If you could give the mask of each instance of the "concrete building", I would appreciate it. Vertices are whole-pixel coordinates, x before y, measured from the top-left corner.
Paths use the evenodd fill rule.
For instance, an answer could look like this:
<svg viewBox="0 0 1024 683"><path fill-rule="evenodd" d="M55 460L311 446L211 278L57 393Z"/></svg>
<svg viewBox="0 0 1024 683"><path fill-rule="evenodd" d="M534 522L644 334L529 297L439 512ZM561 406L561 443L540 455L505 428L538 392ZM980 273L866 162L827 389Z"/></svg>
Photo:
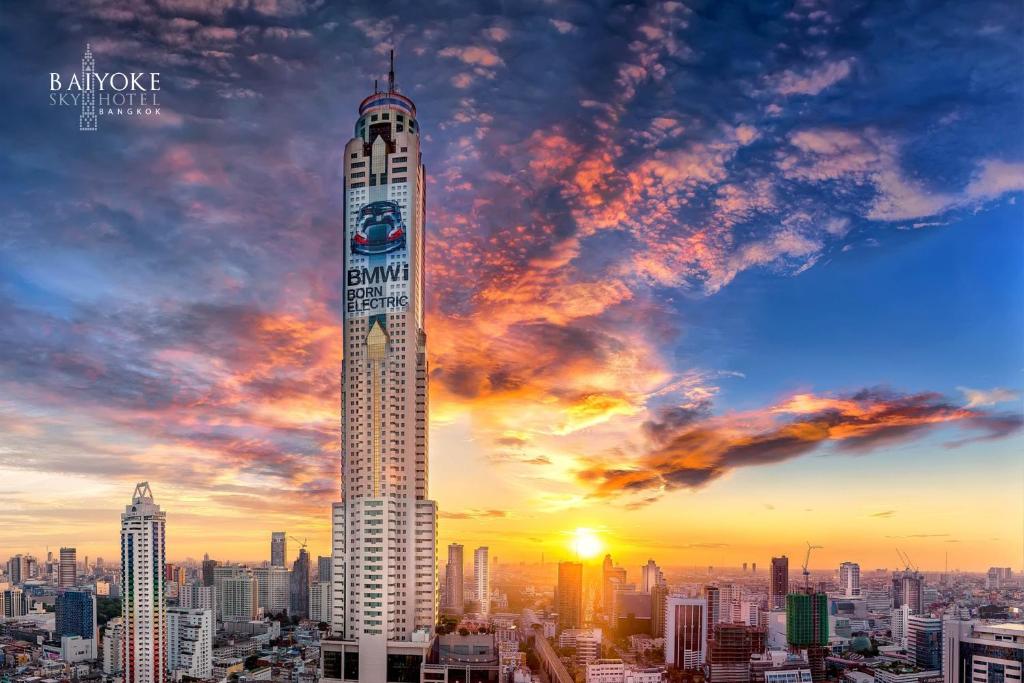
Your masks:
<svg viewBox="0 0 1024 683"><path fill-rule="evenodd" d="M212 674L214 622L212 610L206 609L190 609L178 607L172 607L167 609L168 627L168 670L177 677L183 675L200 679L209 678Z"/></svg>
<svg viewBox="0 0 1024 683"><path fill-rule="evenodd" d="M786 608L786 597L789 592L789 570L788 557L784 555L780 557L773 557L771 561L769 595L769 609L774 610L781 610Z"/></svg>
<svg viewBox="0 0 1024 683"><path fill-rule="evenodd" d="M58 579L58 587L64 588L75 587L77 579L77 569L76 548L70 547L61 547L59 554Z"/></svg>
<svg viewBox="0 0 1024 683"><path fill-rule="evenodd" d="M860 577L860 569L859 564L852 562L843 562L839 568L839 583L843 596L852 598L861 596Z"/></svg>
<svg viewBox="0 0 1024 683"><path fill-rule="evenodd" d="M747 626L743 624L716 624L712 642L708 645L707 670L713 683L749 683L751 675L751 656L766 651L766 632L764 628Z"/></svg>
<svg viewBox="0 0 1024 683"><path fill-rule="evenodd" d="M462 614L465 608L464 601L464 550L461 544L453 543L448 546L448 557L445 574L445 595L446 599L445 606L448 611L457 614Z"/></svg>
<svg viewBox="0 0 1024 683"><path fill-rule="evenodd" d="M287 568L277 565L273 565L266 567L257 567L252 570L257 582L257 608L263 609L265 614L274 615L284 612L289 612L291 583L291 573Z"/></svg>
<svg viewBox="0 0 1024 683"><path fill-rule="evenodd" d="M489 614L490 610L490 601L491 589L489 559L489 551L488 547L479 547L474 552L474 596L479 605L478 610L480 614L485 616Z"/></svg>
<svg viewBox="0 0 1024 683"><path fill-rule="evenodd" d="M311 568L310 557L305 547L300 549L299 554L293 565L290 576L290 586L289 615L304 618L309 617L309 597L311 577Z"/></svg>
<svg viewBox="0 0 1024 683"><path fill-rule="evenodd" d="M1020 683L1024 678L1024 624L995 622L947 620L943 623L942 661L943 683Z"/></svg>
<svg viewBox="0 0 1024 683"><path fill-rule="evenodd" d="M665 578L663 573L653 559L649 559L646 565L643 566L641 572L641 591L649 593L656 587L665 585Z"/></svg>
<svg viewBox="0 0 1024 683"><path fill-rule="evenodd" d="M332 593L330 581L315 581L310 584L309 608L310 612L309 616L310 620L319 623L330 623L331 613L331 597Z"/></svg>
<svg viewBox="0 0 1024 683"><path fill-rule="evenodd" d="M415 103L396 89L392 67L386 88L365 98L359 105L358 119L343 154L344 247L341 484L340 499L332 507L333 602L330 637L321 642L323 679L359 680L365 683L383 683L401 671L419 670L431 648L438 616L438 590L436 549L437 505L428 495L428 377L424 302L425 262L425 174L420 151L420 132Z"/></svg>
<svg viewBox="0 0 1024 683"><path fill-rule="evenodd" d="M270 560L271 566L276 567L287 568L287 534L283 531L278 532L272 532L271 537L271 555Z"/></svg>
<svg viewBox="0 0 1024 683"><path fill-rule="evenodd" d="M103 673L109 676L120 674L123 670L124 644L124 623L123 618L117 617L108 621L103 629L102 648L102 667Z"/></svg>
<svg viewBox="0 0 1024 683"><path fill-rule="evenodd" d="M580 629L583 625L583 564L575 562L560 562L558 566L558 582L556 590L555 608L558 614L558 621L559 629Z"/></svg>
<svg viewBox="0 0 1024 683"><path fill-rule="evenodd" d="M254 572L251 568L235 565L217 566L214 571L217 606L220 613L220 620L224 622L245 621L253 620L258 616L259 586Z"/></svg>
<svg viewBox="0 0 1024 683"><path fill-rule="evenodd" d="M125 683L161 683L166 679L167 665L167 629L164 575L166 515L155 502L147 481L136 485L131 501L121 516L121 584L124 637L123 674Z"/></svg>
<svg viewBox="0 0 1024 683"><path fill-rule="evenodd" d="M677 596L668 596L666 607L665 643L664 648L666 665L685 670L698 670L706 663L708 636L708 606L706 598L693 598Z"/></svg>
<svg viewBox="0 0 1024 683"><path fill-rule="evenodd" d="M905 605L891 610L890 631L891 629L893 643L904 649L908 648L907 647L908 626L910 614L909 606Z"/></svg>

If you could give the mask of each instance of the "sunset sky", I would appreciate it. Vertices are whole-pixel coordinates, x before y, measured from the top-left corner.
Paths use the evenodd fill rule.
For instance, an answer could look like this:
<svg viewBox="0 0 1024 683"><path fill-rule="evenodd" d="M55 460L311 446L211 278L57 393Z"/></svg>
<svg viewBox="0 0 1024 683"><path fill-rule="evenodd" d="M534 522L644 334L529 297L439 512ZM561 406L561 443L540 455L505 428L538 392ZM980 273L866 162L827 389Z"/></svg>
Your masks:
<svg viewBox="0 0 1024 683"><path fill-rule="evenodd" d="M77 545L79 556L116 558L120 514L137 481L147 480L168 515L168 558L267 559L272 529L309 540L312 555L328 553L329 504L338 497L342 149L352 133L358 103L387 70L387 50L397 49L398 88L417 102L427 172L428 345L431 365L431 493L440 507L440 543L488 544L502 562L568 558L575 528L588 527L617 560L636 566L651 556L664 565L767 565L772 554L801 556L807 540L823 546L812 566L896 567L898 547L924 568L1021 567L1024 550L1024 446L1021 393L1024 388L1024 15L1018 2L587 3L583 2L304 3L293 0L8 3L0 16L0 102L0 556ZM75 71L89 41L99 70L161 72L162 116L104 121L95 133L78 132L77 110L48 106L48 73Z"/></svg>

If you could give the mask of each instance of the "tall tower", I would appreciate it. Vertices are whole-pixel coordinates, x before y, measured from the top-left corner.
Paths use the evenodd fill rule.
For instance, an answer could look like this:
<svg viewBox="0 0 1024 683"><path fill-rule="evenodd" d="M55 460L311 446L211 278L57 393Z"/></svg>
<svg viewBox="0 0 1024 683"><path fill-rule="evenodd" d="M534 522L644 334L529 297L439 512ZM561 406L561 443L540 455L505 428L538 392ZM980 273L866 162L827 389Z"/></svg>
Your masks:
<svg viewBox="0 0 1024 683"><path fill-rule="evenodd" d="M286 567L287 553L287 539L286 532L272 532L271 537L271 566L280 567Z"/></svg>
<svg viewBox="0 0 1024 683"><path fill-rule="evenodd" d="M475 596L479 606L478 610L481 615L488 616L490 609L490 584L489 549L487 546L477 548L474 552L474 570Z"/></svg>
<svg viewBox="0 0 1024 683"><path fill-rule="evenodd" d="M458 614L462 614L464 610L464 547L460 544L453 543L448 546L448 559L446 567L446 608Z"/></svg>
<svg viewBox="0 0 1024 683"><path fill-rule="evenodd" d="M95 60L88 43L82 58L81 66L82 86L81 96L80 131L96 131L98 121L95 106L95 91L93 85L95 66Z"/></svg>
<svg viewBox="0 0 1024 683"><path fill-rule="evenodd" d="M839 568L839 583L845 597L861 597L860 576L860 569L859 564L852 562L843 562Z"/></svg>
<svg viewBox="0 0 1024 683"><path fill-rule="evenodd" d="M781 610L787 607L786 597L788 593L789 572L788 557L784 555L780 557L774 557L771 559L770 582L769 610Z"/></svg>
<svg viewBox="0 0 1024 683"><path fill-rule="evenodd" d="M77 569L76 548L70 547L62 547L60 550L58 572L58 587L65 588L75 586L77 578Z"/></svg>
<svg viewBox="0 0 1024 683"><path fill-rule="evenodd" d="M558 580L556 596L556 608L558 615L558 630L583 628L583 602L582 598L583 590L582 574L583 564L575 562L560 562L558 566Z"/></svg>
<svg viewBox="0 0 1024 683"><path fill-rule="evenodd" d="M324 678L355 678L370 683L385 681L387 657L400 651L414 657L420 655L401 643L430 644L438 614L436 503L428 498L428 418L426 336L424 325L424 246L425 174L420 152L420 132L413 101L395 89L393 59L386 90L376 91L361 102L353 137L346 145L343 158L344 244L342 402L341 425L341 495L332 512L332 636L346 642L342 668L334 670L330 646L324 650Z"/></svg>
<svg viewBox="0 0 1024 683"><path fill-rule="evenodd" d="M123 653L124 683L161 683L166 680L167 658L167 623L164 588L165 542L165 515L155 503L147 481L136 485L131 504L127 505L121 517L121 562L122 616L124 624Z"/></svg>

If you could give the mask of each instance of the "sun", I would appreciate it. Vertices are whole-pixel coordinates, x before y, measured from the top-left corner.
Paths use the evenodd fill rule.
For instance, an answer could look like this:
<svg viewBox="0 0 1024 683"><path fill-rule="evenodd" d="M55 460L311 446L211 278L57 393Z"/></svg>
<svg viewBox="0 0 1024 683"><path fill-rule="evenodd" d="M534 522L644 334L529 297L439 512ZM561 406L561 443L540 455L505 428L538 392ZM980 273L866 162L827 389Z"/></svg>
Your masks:
<svg viewBox="0 0 1024 683"><path fill-rule="evenodd" d="M603 543L594 530L589 528L581 527L573 530L570 546L575 555L580 559L591 559L597 557L602 551L604 547Z"/></svg>

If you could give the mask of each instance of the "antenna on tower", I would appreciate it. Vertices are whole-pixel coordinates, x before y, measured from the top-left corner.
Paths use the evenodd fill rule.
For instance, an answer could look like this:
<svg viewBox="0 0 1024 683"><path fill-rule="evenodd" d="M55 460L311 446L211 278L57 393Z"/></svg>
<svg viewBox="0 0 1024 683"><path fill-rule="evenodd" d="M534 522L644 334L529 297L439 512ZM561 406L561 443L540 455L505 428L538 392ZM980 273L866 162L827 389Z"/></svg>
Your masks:
<svg viewBox="0 0 1024 683"><path fill-rule="evenodd" d="M394 51L392 48L390 51L390 67L388 76L389 78L389 83L388 92L392 94L395 90L395 83L394 60Z"/></svg>
<svg viewBox="0 0 1024 683"><path fill-rule="evenodd" d="M374 79L374 94L376 94L379 92L378 87L378 80L376 79Z"/></svg>

